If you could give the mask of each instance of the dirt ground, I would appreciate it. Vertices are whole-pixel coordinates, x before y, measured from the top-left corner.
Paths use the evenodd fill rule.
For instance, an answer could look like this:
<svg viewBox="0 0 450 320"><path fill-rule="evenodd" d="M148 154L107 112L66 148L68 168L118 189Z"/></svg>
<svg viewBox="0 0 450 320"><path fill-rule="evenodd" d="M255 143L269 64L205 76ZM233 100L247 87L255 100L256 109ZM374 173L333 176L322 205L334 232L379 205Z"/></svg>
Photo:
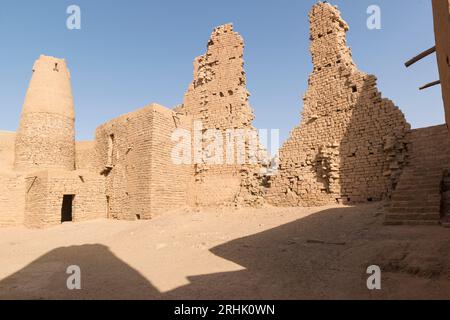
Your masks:
<svg viewBox="0 0 450 320"><path fill-rule="evenodd" d="M0 299L272 299L450 299L450 230L437 226L383 226L382 204L372 204L352 207L234 209L230 208L197 210L186 208L171 212L150 221L131 222L100 220L82 223L69 223L43 230L29 230L23 227L0 229ZM381 290L368 291L366 270L369 265L379 265L382 271ZM81 290L68 290L66 268L74 264L81 268Z"/></svg>

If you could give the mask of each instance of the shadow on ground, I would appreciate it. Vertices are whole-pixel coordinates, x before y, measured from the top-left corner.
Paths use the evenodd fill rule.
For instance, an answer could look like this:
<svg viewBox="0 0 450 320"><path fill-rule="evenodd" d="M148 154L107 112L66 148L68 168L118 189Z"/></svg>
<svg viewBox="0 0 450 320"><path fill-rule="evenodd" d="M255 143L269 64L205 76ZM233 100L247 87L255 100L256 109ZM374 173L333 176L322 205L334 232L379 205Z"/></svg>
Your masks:
<svg viewBox="0 0 450 320"><path fill-rule="evenodd" d="M384 298L450 298L450 279L447 273L450 250L448 231L437 227L417 227L411 228L382 226L383 216L372 206L361 206L357 208L342 208L325 210L299 220L250 236L234 240L211 249L212 253L242 266L246 270L189 277L189 284L164 293L158 291L145 277L118 258L104 245L86 245L55 249L34 261L20 271L0 281L0 299L293 299ZM381 291L369 291L366 286L366 267L373 264L379 265L383 271ZM79 265L82 271L82 290L68 291L66 285L68 276L65 272L68 265Z"/></svg>

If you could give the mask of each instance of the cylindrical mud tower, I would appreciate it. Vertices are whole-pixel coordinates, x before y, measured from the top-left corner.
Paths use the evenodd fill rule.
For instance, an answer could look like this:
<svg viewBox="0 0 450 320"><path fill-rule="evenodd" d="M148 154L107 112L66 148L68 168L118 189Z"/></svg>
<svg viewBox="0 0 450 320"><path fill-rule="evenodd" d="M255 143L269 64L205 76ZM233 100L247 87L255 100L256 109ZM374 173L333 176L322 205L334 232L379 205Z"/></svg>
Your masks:
<svg viewBox="0 0 450 320"><path fill-rule="evenodd" d="M69 71L64 60L41 55L34 65L33 73L25 99L15 145L15 170L54 169L75 170L75 131L74 126L75 118Z"/></svg>

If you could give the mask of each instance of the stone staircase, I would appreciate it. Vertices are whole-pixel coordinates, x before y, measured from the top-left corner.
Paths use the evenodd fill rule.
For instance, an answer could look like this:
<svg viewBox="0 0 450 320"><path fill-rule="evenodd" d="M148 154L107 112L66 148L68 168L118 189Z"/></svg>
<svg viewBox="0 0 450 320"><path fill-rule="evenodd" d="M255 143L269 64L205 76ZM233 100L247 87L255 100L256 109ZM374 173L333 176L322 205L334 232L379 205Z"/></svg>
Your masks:
<svg viewBox="0 0 450 320"><path fill-rule="evenodd" d="M445 185L446 181L450 183L450 179L445 178L450 167L450 139L448 131L445 125L412 130L408 165L405 167L391 199L391 203L385 218L385 224L395 225L402 224L410 224L433 225L439 224L444 217L446 196L450 196L450 192L445 192Z"/></svg>

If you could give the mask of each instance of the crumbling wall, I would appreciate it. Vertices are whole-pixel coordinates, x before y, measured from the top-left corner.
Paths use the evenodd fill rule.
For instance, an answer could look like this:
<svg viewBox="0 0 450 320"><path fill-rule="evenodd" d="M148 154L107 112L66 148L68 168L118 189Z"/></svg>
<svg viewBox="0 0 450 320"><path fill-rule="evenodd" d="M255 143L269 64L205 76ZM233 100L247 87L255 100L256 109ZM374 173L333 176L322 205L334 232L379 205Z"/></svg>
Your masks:
<svg viewBox="0 0 450 320"><path fill-rule="evenodd" d="M13 171L14 163L14 154L15 138L16 136L14 132L1 131L0 134L0 227L9 226L22 225L24 218L24 204L25 200L24 183L24 177L20 174Z"/></svg>
<svg viewBox="0 0 450 320"><path fill-rule="evenodd" d="M155 104L153 104L144 108L112 120L98 128L96 132L96 152L98 156L97 172L102 173L106 178L106 193L109 203L109 217L119 219L131 220L138 219L148 219L166 210L185 205L187 201L188 179L192 172L190 165L176 165L171 157L171 151L174 145L171 139L172 132L180 127L190 131L191 123L186 117L176 116L175 112Z"/></svg>
<svg viewBox="0 0 450 320"><path fill-rule="evenodd" d="M64 195L74 195L72 211L73 222L78 222L101 218L106 218L107 210L105 192L105 182L102 176L85 171L71 171L47 170L29 174L26 178L25 187L25 226L32 228L41 228L61 224L61 216L63 200Z"/></svg>
<svg viewBox="0 0 450 320"><path fill-rule="evenodd" d="M203 132L210 128L220 130L225 145L227 140L226 131L230 129L237 129L250 130L244 138L247 145L244 150L248 151L248 145L252 139L250 131L255 130L252 124L254 117L253 111L249 104L249 93L246 87L246 76L243 66L244 41L238 33L234 32L231 23L215 28L208 43L206 54L194 59L194 79L185 95L184 104L175 110L179 113L192 116L194 121L201 124ZM259 169L259 164L246 160L244 164L236 162L237 149L235 149L235 156L231 164L225 161L212 165L205 156L202 161L195 161L195 175L192 182L193 189L189 201L191 205L206 206L234 202L241 193L242 182L249 173ZM208 148L211 139L203 137L202 144L204 151ZM226 159L226 145L222 150L221 158ZM244 157L249 157L248 152Z"/></svg>
<svg viewBox="0 0 450 320"><path fill-rule="evenodd" d="M74 110L69 71L64 60L45 56L40 56L33 66L33 75L31 79L24 103L19 127L16 138L15 153L15 170L35 170L51 168L70 170L75 170L75 147Z"/></svg>
<svg viewBox="0 0 450 320"><path fill-rule="evenodd" d="M383 99L376 86L376 78L359 71L353 61L350 50L346 44L346 33L349 28L337 8L328 3L318 2L312 9L309 15L310 23L311 54L314 68L308 82L309 86L304 98L304 107L300 126L292 131L288 140L279 151L280 163L278 173L271 179L267 199L275 205L296 206L313 206L339 202L357 202L381 200L389 195L397 181L405 161L407 142L407 134L410 128L400 110L389 99Z"/></svg>

